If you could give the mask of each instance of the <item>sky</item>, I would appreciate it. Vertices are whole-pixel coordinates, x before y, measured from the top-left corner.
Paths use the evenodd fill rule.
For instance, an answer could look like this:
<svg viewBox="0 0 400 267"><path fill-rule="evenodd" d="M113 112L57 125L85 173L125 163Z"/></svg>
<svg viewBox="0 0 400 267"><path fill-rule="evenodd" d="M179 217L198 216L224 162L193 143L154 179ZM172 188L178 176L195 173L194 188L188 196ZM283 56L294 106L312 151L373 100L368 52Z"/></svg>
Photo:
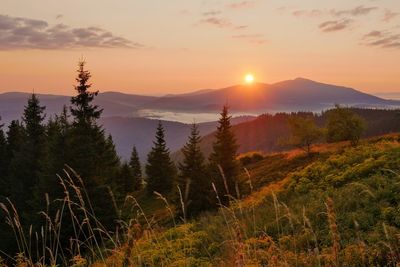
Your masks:
<svg viewBox="0 0 400 267"><path fill-rule="evenodd" d="M253 73L258 82L271 83L301 77L332 84L349 86L368 93L400 93L400 0L337 0L333 1L313 0L124 0L0 0L0 92L17 91L72 95L77 62L83 57L87 62L87 67L92 73L93 88L102 91L116 91L139 94L156 95L194 91L199 89L220 88L242 83L245 73Z"/></svg>

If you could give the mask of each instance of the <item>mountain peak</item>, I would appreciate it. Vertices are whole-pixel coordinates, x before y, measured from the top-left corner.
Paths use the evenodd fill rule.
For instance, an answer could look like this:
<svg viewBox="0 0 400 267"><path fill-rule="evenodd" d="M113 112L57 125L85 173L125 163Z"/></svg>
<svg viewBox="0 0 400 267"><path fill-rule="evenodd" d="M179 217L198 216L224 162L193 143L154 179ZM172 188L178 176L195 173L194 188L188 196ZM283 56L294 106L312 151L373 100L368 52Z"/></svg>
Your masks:
<svg viewBox="0 0 400 267"><path fill-rule="evenodd" d="M307 82L311 82L315 83L315 81L305 78L301 77L298 77L293 80L295 81L300 81Z"/></svg>

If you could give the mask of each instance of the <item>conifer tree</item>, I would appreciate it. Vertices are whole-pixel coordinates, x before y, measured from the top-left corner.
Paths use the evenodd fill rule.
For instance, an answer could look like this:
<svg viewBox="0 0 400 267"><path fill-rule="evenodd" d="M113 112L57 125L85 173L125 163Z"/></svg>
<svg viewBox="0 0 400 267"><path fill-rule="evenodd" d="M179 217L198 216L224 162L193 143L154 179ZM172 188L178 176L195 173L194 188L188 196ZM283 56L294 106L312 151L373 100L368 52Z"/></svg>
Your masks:
<svg viewBox="0 0 400 267"><path fill-rule="evenodd" d="M218 124L217 131L215 136L216 140L213 144L213 151L209 158L211 175L214 180L217 191L222 202L225 205L229 203L229 196L238 197L238 188L237 177L239 173L239 163L237 159L236 160L238 147L236 139L232 131L230 122L231 118L228 113L228 107L224 105Z"/></svg>
<svg viewBox="0 0 400 267"><path fill-rule="evenodd" d="M180 172L179 177L179 184L182 194L186 216L191 217L210 208L210 194L212 189L211 182L207 173L205 162L205 158L199 147L201 137L197 125L193 124L191 129L191 133L185 146L183 147L182 151L184 158L179 167Z"/></svg>
<svg viewBox="0 0 400 267"><path fill-rule="evenodd" d="M139 157L137 150L135 146L133 146L131 155L129 163L130 168L131 168L133 179L133 187L134 191L140 190L141 189L143 180L142 175L142 170Z"/></svg>
<svg viewBox="0 0 400 267"><path fill-rule="evenodd" d="M78 84L75 88L77 95L71 98L72 107L70 108L74 121L70 133L69 148L70 146L69 157L67 163L80 174L87 184L88 188L103 184L107 181L112 180L111 174L115 174L119 166L119 160L116 154L114 145L110 137L107 139L101 126L97 125L96 120L100 117L102 110L96 105L92 103L98 91L93 92L89 91L92 85L89 82L91 75L89 71L85 70L85 62L83 61L78 64L78 76L76 80Z"/></svg>
<svg viewBox="0 0 400 267"><path fill-rule="evenodd" d="M132 169L130 167L128 163L124 162L121 167L116 179L117 190L120 196L120 199L123 201L127 195L131 193L135 190L134 187L134 181Z"/></svg>
<svg viewBox="0 0 400 267"><path fill-rule="evenodd" d="M90 91L92 85L89 81L91 75L89 71L85 69L85 62L81 61L78 66L77 75L75 88L77 95L71 98L71 106L70 110L73 117L73 123L69 132L68 138L66 163L71 167L79 174L83 181L96 214L100 220L106 225L111 226L115 217L115 211L111 210L112 202L108 188L114 189L113 181L118 173L120 163L111 137L107 138L102 127L97 124L97 120L103 111L96 105L92 103L99 91Z"/></svg>
<svg viewBox="0 0 400 267"><path fill-rule="evenodd" d="M92 85L89 81L91 77L91 73L87 70L85 70L86 61L80 61L78 65L78 75L76 79L77 84L74 89L77 91L77 95L71 98L71 102L73 106L71 108L71 112L75 119L75 123L82 124L92 125L96 119L100 118L102 111L98 106L93 104L94 97L98 95L98 91L89 91Z"/></svg>
<svg viewBox="0 0 400 267"><path fill-rule="evenodd" d="M46 126L46 133L47 141L45 147L45 156L42 162L42 170L38 184L35 190L35 195L36 207L43 208L44 204L44 196L46 192L49 196L51 200L62 199L64 194L63 190L59 183L60 182L56 174L62 174L66 163L68 149L67 148L69 131L71 126L68 120L68 114L67 107L64 106L62 113L49 120Z"/></svg>
<svg viewBox="0 0 400 267"><path fill-rule="evenodd" d="M45 128L43 124L45 107L40 106L39 100L34 93L32 94L25 107L22 119L23 119L24 133L21 148L14 156L10 164L11 171L9 172L10 180L13 184L12 190L13 198L21 210L27 211L31 204L33 197L33 187L38 183L41 170L41 161L43 158L44 152L45 132Z"/></svg>
<svg viewBox="0 0 400 267"><path fill-rule="evenodd" d="M12 120L8 128L7 135L7 157L9 161L15 157L17 153L21 149L23 141L25 137L25 132L23 127L19 121L17 120Z"/></svg>
<svg viewBox="0 0 400 267"><path fill-rule="evenodd" d="M176 175L176 169L173 163L170 158L170 154L169 150L166 145L164 134L164 129L160 121L156 131L156 140L153 142L153 146L151 150L148 155L146 167L147 181L147 191L149 195L152 195L154 191L161 193L170 193L173 187L174 180Z"/></svg>

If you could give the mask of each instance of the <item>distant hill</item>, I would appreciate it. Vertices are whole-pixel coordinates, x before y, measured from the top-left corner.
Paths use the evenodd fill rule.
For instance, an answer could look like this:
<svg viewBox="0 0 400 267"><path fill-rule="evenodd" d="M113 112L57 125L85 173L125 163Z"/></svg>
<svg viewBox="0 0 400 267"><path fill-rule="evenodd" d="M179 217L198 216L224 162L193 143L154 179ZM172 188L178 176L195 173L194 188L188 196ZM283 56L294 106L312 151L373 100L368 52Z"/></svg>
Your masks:
<svg viewBox="0 0 400 267"><path fill-rule="evenodd" d="M154 101L158 97L145 96L119 93L117 92L106 92L98 95L95 99L95 103L98 105L104 110L102 115L103 117L120 116L134 116L136 111L146 106L149 102ZM4 123L7 123L14 119L19 119L21 116L28 99L31 94L27 93L9 92L11 93L6 93L0 94L0 115ZM42 105L47 106L45 111L48 117L54 114L57 114L61 112L64 105L70 106L70 96L65 96L45 94L37 94Z"/></svg>
<svg viewBox="0 0 400 267"><path fill-rule="evenodd" d="M340 86L325 84L302 78L285 81L273 84L265 84L259 83L251 85L238 85L221 89L213 90L208 90L192 95L179 95L162 97L150 103L159 109L168 110L195 110L203 112L208 111L215 111L220 109L221 105L228 103L232 112L252 112L258 113L286 111L320 111L331 107L336 103L353 106L376 107L383 107L400 106L400 101L384 99L358 91L354 89Z"/></svg>
<svg viewBox="0 0 400 267"><path fill-rule="evenodd" d="M228 104L232 114L247 114L258 115L264 113L270 113L294 111L311 111L318 112L332 107L335 103L359 107L387 108L400 107L400 100L388 100L364 93L351 88L321 83L302 78L271 84L258 83L250 85L238 85L220 89L205 89L189 93L169 95L158 97L110 92L100 93L94 102L104 109L103 117L119 116L124 117L140 117L147 116L152 113L142 111L156 111L161 119L168 119L162 112L174 112L179 121L180 114L187 113L191 119L198 117L198 113L207 113L214 114L220 111L222 105ZM0 114L6 123L21 116L23 107L29 94L25 93L5 93L0 95ZM62 105L69 105L69 97L52 95L39 94L40 101L47 107L47 114L59 113L62 109Z"/></svg>
<svg viewBox="0 0 400 267"><path fill-rule="evenodd" d="M235 125L231 128L235 134L239 148L239 153L245 153L250 151L277 152L287 150L289 147L282 145L281 141L288 137L290 133L287 122L291 114L287 113L278 113L274 115L268 114L259 115L256 119ZM386 134L400 132L400 110L386 110L372 109L352 108L352 110L366 120L366 130L363 137L371 137ZM215 139L215 133L210 133L202 138L201 143L202 150L207 156L212 150L212 144ZM320 115L314 114L317 124L324 127L326 120L326 111ZM174 159L179 161L181 158L180 150L174 153Z"/></svg>
<svg viewBox="0 0 400 267"><path fill-rule="evenodd" d="M125 158L129 156L131 147L135 142L142 158L150 149L157 121L152 119L158 119L163 120L166 128L168 144L172 152L178 150L184 143L189 132L188 122L216 121L222 106L227 103L234 117L250 114L255 115L266 113L274 114L278 112L305 111L319 112L332 106L336 103L357 107L380 108L391 108L400 107L400 100L387 100L349 88L321 83L302 78L271 84L260 83L249 85L238 85L220 89L208 89L200 90L189 93L169 95L159 97L109 92L100 93L95 99L95 103L104 110L101 121L107 132L113 135L119 154ZM286 125L282 123L281 115L274 116L266 115L261 116L255 121L233 127L241 145L241 152L252 150L261 150L272 151L279 150L276 144L275 136L283 136L287 131ZM14 119L20 119L30 93L11 92L0 94L0 115L3 123L7 124ZM64 105L70 105L70 96L43 94L38 94L41 104L46 106L47 119L54 114L60 113ZM200 123L200 130L204 136L215 130L216 122ZM203 141L205 150L210 149L212 136L206 136ZM246 116L234 120L235 124L251 119Z"/></svg>

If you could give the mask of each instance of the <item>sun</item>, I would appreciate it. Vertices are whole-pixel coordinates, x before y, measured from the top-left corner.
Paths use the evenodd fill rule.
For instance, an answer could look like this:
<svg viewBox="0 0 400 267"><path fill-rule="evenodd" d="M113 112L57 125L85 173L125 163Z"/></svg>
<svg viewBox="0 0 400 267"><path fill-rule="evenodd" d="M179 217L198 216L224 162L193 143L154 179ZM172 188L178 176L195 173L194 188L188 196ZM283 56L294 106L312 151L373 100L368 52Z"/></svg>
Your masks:
<svg viewBox="0 0 400 267"><path fill-rule="evenodd" d="M250 74L246 74L245 77L245 82L248 84L252 84L254 82L255 78L253 74L249 73Z"/></svg>

